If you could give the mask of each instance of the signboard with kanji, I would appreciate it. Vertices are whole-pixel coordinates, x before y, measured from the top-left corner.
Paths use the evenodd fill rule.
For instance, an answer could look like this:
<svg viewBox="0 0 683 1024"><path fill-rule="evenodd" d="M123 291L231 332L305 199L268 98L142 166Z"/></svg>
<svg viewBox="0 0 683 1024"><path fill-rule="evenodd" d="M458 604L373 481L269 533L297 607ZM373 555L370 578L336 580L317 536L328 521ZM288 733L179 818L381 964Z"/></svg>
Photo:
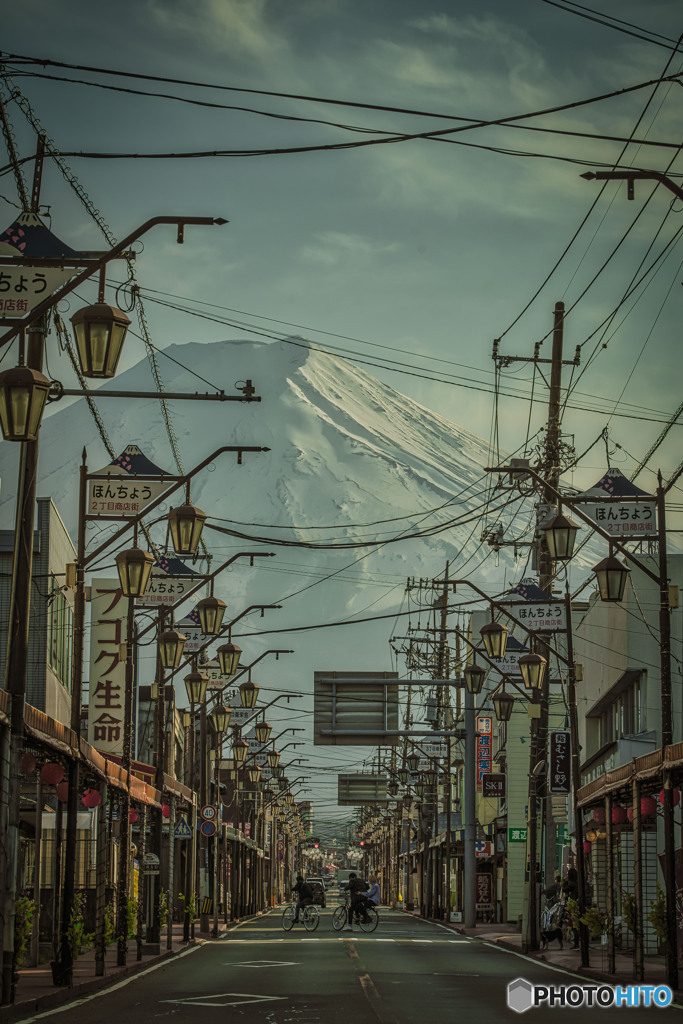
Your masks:
<svg viewBox="0 0 683 1024"><path fill-rule="evenodd" d="M185 594L196 586L196 580L191 577L171 577L167 574L153 570L149 580L147 589L143 598L138 599L138 603L147 606L172 606L182 600Z"/></svg>
<svg viewBox="0 0 683 1024"><path fill-rule="evenodd" d="M598 527L612 536L628 539L629 538L652 537L657 534L656 507L654 502L621 503L616 498L614 502L590 503L578 506L584 514L588 515Z"/></svg>
<svg viewBox="0 0 683 1024"><path fill-rule="evenodd" d="M548 775L550 793L570 793L570 777L571 757L570 734L569 730L551 730L550 735L550 769Z"/></svg>
<svg viewBox="0 0 683 1024"><path fill-rule="evenodd" d="M125 662L120 659L120 645L125 642L128 599L123 596L119 580L96 578L91 582L91 600L89 692L88 742L102 753L123 753L123 741L125 678Z"/></svg>
<svg viewBox="0 0 683 1024"><path fill-rule="evenodd" d="M198 615L193 613L176 624L176 627L180 633L186 637L186 641L183 654L196 653L207 643L209 637L203 633L199 624Z"/></svg>
<svg viewBox="0 0 683 1024"><path fill-rule="evenodd" d="M477 739L476 754L476 771L477 789L481 792L483 775L491 773L492 763L492 740L493 716L478 716L476 720Z"/></svg>
<svg viewBox="0 0 683 1024"><path fill-rule="evenodd" d="M529 630L546 632L561 631L566 630L566 617L564 604L563 600L554 600L551 595L540 589L536 581L532 578L525 578L517 585L501 603L510 608L512 614Z"/></svg>
<svg viewBox="0 0 683 1024"><path fill-rule="evenodd" d="M0 318L22 318L77 273L77 268L64 268L32 267L27 265L13 266L4 263L0 268Z"/></svg>
<svg viewBox="0 0 683 1024"><path fill-rule="evenodd" d="M478 909L492 908L493 904L493 877L491 873L477 872L475 884L476 890L476 905Z"/></svg>
<svg viewBox="0 0 683 1024"><path fill-rule="evenodd" d="M526 844L527 840L527 826L515 828L513 827L508 827L508 843L517 842L522 842Z"/></svg>
<svg viewBox="0 0 683 1024"><path fill-rule="evenodd" d="M482 776L482 796L488 798L503 798L506 794L506 776L503 774L486 774Z"/></svg>
<svg viewBox="0 0 683 1024"><path fill-rule="evenodd" d="M172 478L163 479L165 472L149 461L137 445L128 445L117 459L97 472L88 475L88 492L87 515L92 516L121 517L136 516L170 488L174 482Z"/></svg>

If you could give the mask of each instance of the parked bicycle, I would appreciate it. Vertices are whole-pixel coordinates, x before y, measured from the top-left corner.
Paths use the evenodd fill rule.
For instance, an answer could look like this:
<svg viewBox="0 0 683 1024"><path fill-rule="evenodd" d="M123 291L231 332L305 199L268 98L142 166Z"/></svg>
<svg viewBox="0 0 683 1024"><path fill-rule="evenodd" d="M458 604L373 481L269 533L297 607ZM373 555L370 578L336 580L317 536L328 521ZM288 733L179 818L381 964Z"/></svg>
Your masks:
<svg viewBox="0 0 683 1024"><path fill-rule="evenodd" d="M369 933L374 931L377 927L379 922L379 916L376 907L365 907L365 918L362 912L355 914L355 922L363 932ZM344 903L335 909L332 919L332 924L335 931L340 931L345 928L350 920L351 908L350 894L346 893Z"/></svg>
<svg viewBox="0 0 683 1024"><path fill-rule="evenodd" d="M318 908L314 905L311 905L299 908L299 922L302 923L307 931L315 931L319 923L319 913ZM290 931L296 922L295 920L297 912L298 901L293 899L291 905L285 908L282 915L282 926L285 931Z"/></svg>

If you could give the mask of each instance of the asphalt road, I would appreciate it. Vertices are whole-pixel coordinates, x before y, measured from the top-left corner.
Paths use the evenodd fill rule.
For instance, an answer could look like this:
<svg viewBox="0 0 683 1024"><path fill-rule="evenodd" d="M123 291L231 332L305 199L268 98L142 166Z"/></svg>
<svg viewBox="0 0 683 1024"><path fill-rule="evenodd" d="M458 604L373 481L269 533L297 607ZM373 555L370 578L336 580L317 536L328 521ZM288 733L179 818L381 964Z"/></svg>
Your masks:
<svg viewBox="0 0 683 1024"><path fill-rule="evenodd" d="M226 937L191 949L169 962L68 1007L28 1018L63 1024L151 1024L168 1020L175 1024L206 1024L242 1021L257 1024L449 1024L460 1021L477 1024L522 1019L506 1005L508 983L520 977L536 985L578 985L577 978L484 943L460 936L444 927L381 908L379 928L372 934L333 932L331 906L322 911L318 931L308 934L300 924L287 934L281 929L281 912L273 912L230 931ZM681 1019L680 1008L581 1009L581 1021L606 1021L620 1015L630 1021ZM575 1010L543 1007L529 1009L523 1020L543 1022Z"/></svg>

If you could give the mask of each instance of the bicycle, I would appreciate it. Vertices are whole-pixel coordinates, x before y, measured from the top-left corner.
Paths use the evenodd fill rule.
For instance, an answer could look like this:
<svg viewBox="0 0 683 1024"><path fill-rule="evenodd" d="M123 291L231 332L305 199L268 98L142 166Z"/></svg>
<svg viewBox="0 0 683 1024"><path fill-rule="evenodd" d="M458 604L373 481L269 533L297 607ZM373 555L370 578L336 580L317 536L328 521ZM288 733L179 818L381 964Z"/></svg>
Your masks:
<svg viewBox="0 0 683 1024"><path fill-rule="evenodd" d="M349 920L350 906L350 896L346 894L344 903L335 909L332 918L332 923L334 931L340 931L345 928ZM379 921L378 910L374 907L366 907L367 920L356 914L356 922L363 932L370 933L377 928Z"/></svg>
<svg viewBox="0 0 683 1024"><path fill-rule="evenodd" d="M319 923L319 911L315 905L310 905L305 907L300 908L299 920L304 926L307 931L315 931ZM282 919L282 926L285 931L290 931L295 922L297 907L297 901L295 898L290 905L283 910Z"/></svg>

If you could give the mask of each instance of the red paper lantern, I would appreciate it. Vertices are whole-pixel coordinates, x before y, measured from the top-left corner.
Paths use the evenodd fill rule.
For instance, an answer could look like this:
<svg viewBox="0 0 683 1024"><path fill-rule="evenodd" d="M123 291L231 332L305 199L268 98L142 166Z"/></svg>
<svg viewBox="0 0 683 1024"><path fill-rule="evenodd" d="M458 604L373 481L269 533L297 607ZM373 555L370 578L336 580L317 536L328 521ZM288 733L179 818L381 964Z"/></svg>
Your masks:
<svg viewBox="0 0 683 1024"><path fill-rule="evenodd" d="M34 773L36 766L36 760L33 754L26 752L21 756L21 771L24 776L29 776Z"/></svg>
<svg viewBox="0 0 683 1024"><path fill-rule="evenodd" d="M133 824L137 822L139 817L138 811L132 808L129 812L129 823Z"/></svg>
<svg viewBox="0 0 683 1024"><path fill-rule="evenodd" d="M673 789L673 806L675 807L679 805L680 799L680 791L677 789ZM664 800L664 790L661 790L659 794L659 801L663 806Z"/></svg>
<svg viewBox="0 0 683 1024"><path fill-rule="evenodd" d="M584 854L590 854L592 849L592 844L588 841L584 841L583 844L583 850Z"/></svg>
<svg viewBox="0 0 683 1024"><path fill-rule="evenodd" d="M596 824L602 825L606 823L606 817L605 810L602 806L594 809L592 814L593 820Z"/></svg>
<svg viewBox="0 0 683 1024"><path fill-rule="evenodd" d="M612 809L611 818L613 824L623 824L627 819L627 812L625 808L619 805L615 805Z"/></svg>
<svg viewBox="0 0 683 1024"><path fill-rule="evenodd" d="M170 816L170 806L166 804L162 804L162 814L163 818L168 819Z"/></svg>
<svg viewBox="0 0 683 1024"><path fill-rule="evenodd" d="M81 800L85 807L90 809L99 806L101 800L100 793L94 789L86 789L82 795Z"/></svg>
<svg viewBox="0 0 683 1024"><path fill-rule="evenodd" d="M56 787L56 794L57 798L60 802L65 803L68 801L68 781L64 781L59 783Z"/></svg>
<svg viewBox="0 0 683 1024"><path fill-rule="evenodd" d="M41 767L40 774L42 781L49 785L58 785L64 778L64 770L61 764L57 763L46 763Z"/></svg>
<svg viewBox="0 0 683 1024"><path fill-rule="evenodd" d="M632 806L631 806L627 808L627 817L629 822L633 822L634 813L633 808Z"/></svg>
<svg viewBox="0 0 683 1024"><path fill-rule="evenodd" d="M651 796L643 796L641 799L641 815L645 818L655 817L657 804L655 799Z"/></svg>

